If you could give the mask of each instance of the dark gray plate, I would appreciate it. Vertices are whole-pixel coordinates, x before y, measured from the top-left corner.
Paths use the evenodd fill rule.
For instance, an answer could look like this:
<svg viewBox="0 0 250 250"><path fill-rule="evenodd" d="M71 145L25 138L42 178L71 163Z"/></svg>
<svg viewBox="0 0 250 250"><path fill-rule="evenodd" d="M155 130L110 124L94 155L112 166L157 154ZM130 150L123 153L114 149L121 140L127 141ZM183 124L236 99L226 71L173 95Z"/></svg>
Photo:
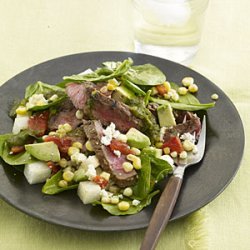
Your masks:
<svg viewBox="0 0 250 250"><path fill-rule="evenodd" d="M242 123L238 113L231 101L217 86L200 74L188 68L170 61L146 55L123 52L91 52L62 57L45 62L28 69L9 80L0 89L0 134L10 132L12 127L12 121L8 116L9 106L13 99L22 98L26 86L39 80L50 83L56 83L61 81L63 76L81 72L88 68L94 69L103 62L110 60L114 61L123 60L129 57L133 58L135 64L151 63L159 67L167 76L167 80L179 83L184 76L193 76L199 87L198 99L202 102L211 102L210 95L216 92L220 97L215 107L207 112L207 135L206 152L203 161L195 166L189 168L186 172L182 189L171 219L174 220L186 215L200 208L208 203L221 193L230 182L238 170L244 149L244 132ZM93 207L89 205L83 205L77 195L75 190L52 196L41 194L42 185L28 185L22 173L1 162L0 173L0 195L4 200L18 209L30 215L48 222L73 228L88 230L108 231L137 229L146 227L158 198L153 199L153 204L138 214L129 216L111 216L100 207Z"/></svg>

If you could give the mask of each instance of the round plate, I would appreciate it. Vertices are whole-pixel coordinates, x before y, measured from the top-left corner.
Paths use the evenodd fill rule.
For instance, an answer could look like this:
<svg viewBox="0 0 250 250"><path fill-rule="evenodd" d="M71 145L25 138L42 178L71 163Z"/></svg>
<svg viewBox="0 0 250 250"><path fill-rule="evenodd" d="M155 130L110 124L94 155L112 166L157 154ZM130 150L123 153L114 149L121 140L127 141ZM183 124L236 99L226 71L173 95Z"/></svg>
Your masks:
<svg viewBox="0 0 250 250"><path fill-rule="evenodd" d="M15 99L23 97L26 86L39 80L48 83L56 83L61 81L63 76L79 73L89 68L94 69L101 65L105 61L120 61L130 57L134 60L134 65L149 63L156 65L165 73L169 81L180 83L182 78L186 76L192 76L200 88L197 96L202 103L211 102L210 95L216 93L220 96L215 107L207 111L207 132L206 151L202 162L187 169L184 177L184 181L181 192L171 218L173 221L202 207L214 199L230 182L238 170L244 149L244 132L242 123L238 113L230 99L214 84L202 75L188 68L170 61L147 55L123 52L89 52L61 57L37 65L28 69L9 80L0 89L0 134L11 132L13 122L8 116L8 111L11 103ZM152 204L136 215L124 216L112 216L100 207L94 207L90 205L83 205L77 195L75 190L65 192L54 196L44 195L41 191L42 185L29 185L22 173L0 161L0 194L5 201L27 214L52 223L78 229L104 231L129 230L147 227L158 197L154 198Z"/></svg>

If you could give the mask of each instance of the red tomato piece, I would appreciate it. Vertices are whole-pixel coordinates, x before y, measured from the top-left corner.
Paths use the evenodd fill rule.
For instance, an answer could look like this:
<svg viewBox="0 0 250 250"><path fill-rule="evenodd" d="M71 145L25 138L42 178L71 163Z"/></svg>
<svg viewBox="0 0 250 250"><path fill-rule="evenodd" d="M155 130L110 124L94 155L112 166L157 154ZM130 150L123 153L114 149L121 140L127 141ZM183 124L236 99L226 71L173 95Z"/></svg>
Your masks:
<svg viewBox="0 0 250 250"><path fill-rule="evenodd" d="M166 87L162 84L161 85L157 85L156 88L160 96L161 94L162 96L167 93L167 91Z"/></svg>
<svg viewBox="0 0 250 250"><path fill-rule="evenodd" d="M39 136L39 137L44 135L48 127L49 111L45 111L41 112L38 112L33 115L29 118L28 124L28 128L37 136Z"/></svg>
<svg viewBox="0 0 250 250"><path fill-rule="evenodd" d="M109 146L112 151L117 150L119 150L122 154L126 155L131 154L133 154L133 152L130 148L129 145L121 141L114 139L112 139L111 144Z"/></svg>
<svg viewBox="0 0 250 250"><path fill-rule="evenodd" d="M106 187L108 184L108 180L107 180L102 177L98 175L96 176L91 180L94 182L99 185L102 189Z"/></svg>
<svg viewBox="0 0 250 250"><path fill-rule="evenodd" d="M178 153L182 152L184 150L183 147L183 146L179 137L175 136L171 136L169 140L165 141L162 147L162 148L169 147L171 152L176 151Z"/></svg>
<svg viewBox="0 0 250 250"><path fill-rule="evenodd" d="M65 155L67 154L69 148L72 144L72 140L71 139L66 137L64 138L60 138L56 136L47 136L47 138L46 136L44 140L45 142L49 142L51 141L55 143L57 145L60 152L61 153Z"/></svg>

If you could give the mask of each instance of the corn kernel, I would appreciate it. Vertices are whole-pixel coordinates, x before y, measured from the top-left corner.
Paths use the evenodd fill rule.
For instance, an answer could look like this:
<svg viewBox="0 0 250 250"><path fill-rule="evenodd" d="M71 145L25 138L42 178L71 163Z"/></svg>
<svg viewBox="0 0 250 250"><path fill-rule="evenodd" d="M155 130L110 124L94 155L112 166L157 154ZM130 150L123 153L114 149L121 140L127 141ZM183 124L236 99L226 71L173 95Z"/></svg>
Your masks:
<svg viewBox="0 0 250 250"><path fill-rule="evenodd" d="M26 115L27 114L27 110L26 107L22 106L19 106L16 110L16 114L21 115Z"/></svg>
<svg viewBox="0 0 250 250"><path fill-rule="evenodd" d="M108 82L108 84L111 84L115 86L119 86L120 85L118 81L114 78L113 79L109 79Z"/></svg>
<svg viewBox="0 0 250 250"><path fill-rule="evenodd" d="M132 196L133 192L132 188L128 187L124 189L123 194L123 195L128 197Z"/></svg>
<svg viewBox="0 0 250 250"><path fill-rule="evenodd" d="M141 154L141 153L140 149L133 147L132 146L131 150L135 156L136 154L137 156Z"/></svg>
<svg viewBox="0 0 250 250"><path fill-rule="evenodd" d="M104 171L105 172L103 172L99 175L105 179L105 180L109 181L110 177L110 174Z"/></svg>
<svg viewBox="0 0 250 250"><path fill-rule="evenodd" d="M196 145L194 145L194 147L192 151L193 154L197 154L198 153L198 149Z"/></svg>
<svg viewBox="0 0 250 250"><path fill-rule="evenodd" d="M85 143L85 145L86 149L91 152L93 152L94 151L92 146L89 140Z"/></svg>
<svg viewBox="0 0 250 250"><path fill-rule="evenodd" d="M188 91L188 89L184 87L179 87L178 90L179 95L186 95Z"/></svg>
<svg viewBox="0 0 250 250"><path fill-rule="evenodd" d="M69 147L68 151L68 155L71 156L76 153L79 153L80 151L80 149L75 147L71 147L73 146Z"/></svg>
<svg viewBox="0 0 250 250"><path fill-rule="evenodd" d="M111 204L118 204L119 202L119 197L117 196L112 196L110 200L111 200Z"/></svg>
<svg viewBox="0 0 250 250"><path fill-rule="evenodd" d="M168 147L167 147L163 148L163 150L164 154L169 155L170 153L170 148Z"/></svg>
<svg viewBox="0 0 250 250"><path fill-rule="evenodd" d="M59 162L59 166L63 168L66 168L68 164L68 162L65 158L61 158Z"/></svg>
<svg viewBox="0 0 250 250"><path fill-rule="evenodd" d="M129 202L123 201L122 201L118 203L118 209L122 211L127 211L130 207L130 206Z"/></svg>
<svg viewBox="0 0 250 250"><path fill-rule="evenodd" d="M178 154L176 151L174 151L170 153L171 157L176 158Z"/></svg>
<svg viewBox="0 0 250 250"><path fill-rule="evenodd" d="M163 144L162 142L157 142L155 145L156 148L162 148Z"/></svg>
<svg viewBox="0 0 250 250"><path fill-rule="evenodd" d="M177 101L179 100L179 96L178 93L174 93L172 97L172 100L176 102Z"/></svg>
<svg viewBox="0 0 250 250"><path fill-rule="evenodd" d="M63 180L61 180L58 182L58 186L62 188L64 188L68 186L68 185L67 181Z"/></svg>
<svg viewBox="0 0 250 250"><path fill-rule="evenodd" d="M132 171L134 167L133 166L130 162L124 162L122 165L123 168L125 172L131 172Z"/></svg>
<svg viewBox="0 0 250 250"><path fill-rule="evenodd" d="M105 204L111 203L111 198L107 196L103 196L101 199L102 204L103 203L107 203Z"/></svg>
<svg viewBox="0 0 250 250"><path fill-rule="evenodd" d="M138 157L132 154L128 154L126 158L131 161L133 162L133 167L138 170L139 168L140 170L142 166L141 165L141 159Z"/></svg>
<svg viewBox="0 0 250 250"><path fill-rule="evenodd" d="M171 93L168 93L163 95L164 99L168 100L171 99L172 95Z"/></svg>
<svg viewBox="0 0 250 250"><path fill-rule="evenodd" d="M83 119L83 111L81 110L77 110L75 114L76 118L80 120Z"/></svg>
<svg viewBox="0 0 250 250"><path fill-rule="evenodd" d="M216 100L218 100L219 97L218 94L215 93L211 95L211 99Z"/></svg>
<svg viewBox="0 0 250 250"><path fill-rule="evenodd" d="M180 159L186 159L187 157L187 152L186 151L182 151L179 155Z"/></svg>
<svg viewBox="0 0 250 250"><path fill-rule="evenodd" d="M198 91L198 86L195 84L193 84L188 87L189 92L194 93Z"/></svg>
<svg viewBox="0 0 250 250"><path fill-rule="evenodd" d="M164 87L165 87L167 92L171 89L171 86L169 82L167 81L163 83Z"/></svg>
<svg viewBox="0 0 250 250"><path fill-rule="evenodd" d="M65 171L63 174L63 179L68 182L72 181L74 176L74 173L70 171Z"/></svg>
<svg viewBox="0 0 250 250"><path fill-rule="evenodd" d="M63 125L63 129L64 129L66 133L72 131L72 126L70 124L66 123Z"/></svg>
<svg viewBox="0 0 250 250"><path fill-rule="evenodd" d="M182 142L184 150L187 151L192 151L194 149L194 145L191 141L187 140L184 140L183 144Z"/></svg>
<svg viewBox="0 0 250 250"><path fill-rule="evenodd" d="M116 89L118 87L116 85L108 83L107 85L107 89L110 91L112 91Z"/></svg>
<svg viewBox="0 0 250 250"><path fill-rule="evenodd" d="M81 142L75 142L71 145L74 147L81 149L83 148L83 146Z"/></svg>
<svg viewBox="0 0 250 250"><path fill-rule="evenodd" d="M58 97L59 96L55 94L53 95L49 98L49 101L55 101Z"/></svg>
<svg viewBox="0 0 250 250"><path fill-rule="evenodd" d="M57 136L57 132L53 131L52 131L48 133L50 134L48 135L53 136Z"/></svg>
<svg viewBox="0 0 250 250"><path fill-rule="evenodd" d="M190 77L184 77L182 80L182 84L186 87L188 87L193 84L194 84L194 78Z"/></svg>

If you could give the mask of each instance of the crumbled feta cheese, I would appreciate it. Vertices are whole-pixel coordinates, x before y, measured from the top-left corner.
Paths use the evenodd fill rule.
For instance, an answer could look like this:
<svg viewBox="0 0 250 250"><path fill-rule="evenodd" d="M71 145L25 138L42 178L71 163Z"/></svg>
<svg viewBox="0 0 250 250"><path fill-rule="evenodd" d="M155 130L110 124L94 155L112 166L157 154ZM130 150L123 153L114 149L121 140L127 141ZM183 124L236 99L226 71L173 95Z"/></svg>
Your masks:
<svg viewBox="0 0 250 250"><path fill-rule="evenodd" d="M43 106L48 104L48 100L46 99L45 98L43 94L35 94L31 96L26 104L26 108L29 109L30 109L35 106Z"/></svg>
<svg viewBox="0 0 250 250"><path fill-rule="evenodd" d="M117 130L115 130L115 125L112 121L111 124L104 129L103 132L104 136L102 136L101 141L102 144L106 146L110 145L110 144L112 140L112 138L118 138L120 134L121 133Z"/></svg>
<svg viewBox="0 0 250 250"><path fill-rule="evenodd" d="M112 137L106 136L102 136L101 139L101 143L106 146L110 145L111 141L112 141Z"/></svg>
<svg viewBox="0 0 250 250"><path fill-rule="evenodd" d="M93 156L89 156L85 161L84 164L88 166L88 165L92 165L96 168L101 165L100 164L100 163L97 157L95 156L97 155L91 155Z"/></svg>
<svg viewBox="0 0 250 250"><path fill-rule="evenodd" d="M195 134L187 133L185 133L181 135L180 138L182 140L188 140L194 144L195 142Z"/></svg>
<svg viewBox="0 0 250 250"><path fill-rule="evenodd" d="M166 127L161 127L160 132L160 141L163 141L165 132L166 131Z"/></svg>
<svg viewBox="0 0 250 250"><path fill-rule="evenodd" d="M71 156L71 161L77 164L81 164L82 162L86 161L87 157L82 153L77 152L72 155Z"/></svg>
<svg viewBox="0 0 250 250"><path fill-rule="evenodd" d="M113 152L117 157L118 155L118 159L121 155L121 152L118 150L114 150Z"/></svg>
<svg viewBox="0 0 250 250"><path fill-rule="evenodd" d="M96 175L96 171L94 166L91 164L89 164L87 169L86 173L85 173L89 180L93 179Z"/></svg>
<svg viewBox="0 0 250 250"><path fill-rule="evenodd" d="M159 158L166 161L173 167L174 165L174 161L171 156L167 155L163 155Z"/></svg>
<svg viewBox="0 0 250 250"><path fill-rule="evenodd" d="M100 192L100 196L103 197L109 197L109 196L108 192L104 189L103 188Z"/></svg>
<svg viewBox="0 0 250 250"><path fill-rule="evenodd" d="M55 94L53 95L49 98L49 101L56 101L54 100L58 99L58 95Z"/></svg>
<svg viewBox="0 0 250 250"><path fill-rule="evenodd" d="M132 205L134 206L138 206L140 203L140 201L135 199L132 201Z"/></svg>

